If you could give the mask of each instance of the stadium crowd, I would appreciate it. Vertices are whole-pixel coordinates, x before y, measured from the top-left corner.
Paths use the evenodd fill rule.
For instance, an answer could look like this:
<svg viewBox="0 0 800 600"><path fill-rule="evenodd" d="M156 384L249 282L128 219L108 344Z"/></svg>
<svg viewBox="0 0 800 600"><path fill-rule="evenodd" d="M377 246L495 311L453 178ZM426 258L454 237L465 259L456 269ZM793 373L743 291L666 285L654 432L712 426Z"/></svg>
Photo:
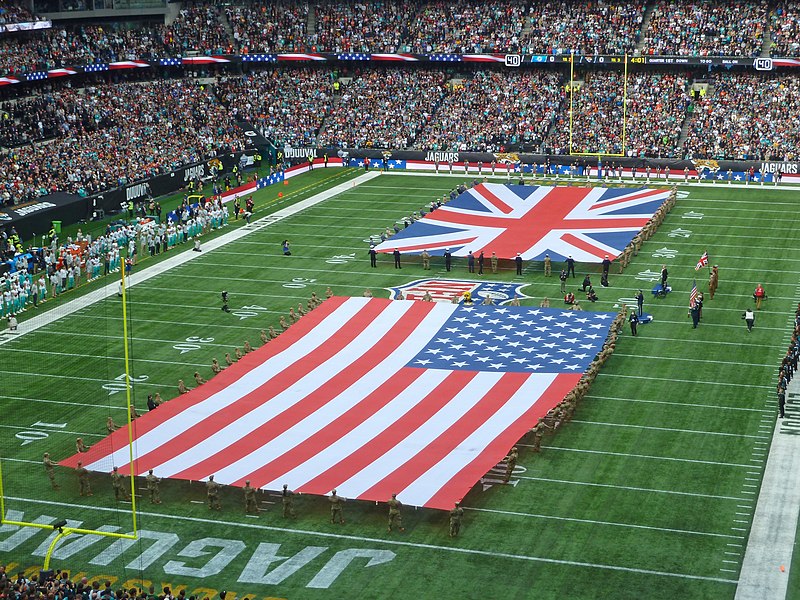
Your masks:
<svg viewBox="0 0 800 600"><path fill-rule="evenodd" d="M56 23L52 29L7 34L0 42L0 67L6 74L106 61L172 56L196 51L205 54L320 51L341 52L492 53L518 52L553 54L583 53L758 56L765 46L764 31L771 33L767 48L774 57L800 53L798 38L798 2L791 0L751 0L747 2L696 0L585 2L531 0L514 6L493 0L487 3L468 2L459 4L444 0L347 0L336 3L239 0L219 9L213 2L184 2L175 20L169 24L142 21L69 24ZM0 6L0 20L36 18L25 9L7 2Z"/></svg>
<svg viewBox="0 0 800 600"><path fill-rule="evenodd" d="M164 42L172 49L178 52L196 51L219 54L230 53L234 50L232 43L220 19L220 12L214 3L199 3L187 4L181 8L179 15L167 29Z"/></svg>
<svg viewBox="0 0 800 600"><path fill-rule="evenodd" d="M568 54L572 51L587 54L621 54L633 52L639 40L641 26L644 14L643 2L572 2L564 0L556 4L538 0L529 9L529 27L523 41L531 53Z"/></svg>
<svg viewBox="0 0 800 600"><path fill-rule="evenodd" d="M0 203L17 203L56 191L89 195L214 156L219 152L242 149L247 145L237 122L248 121L282 146L298 147L415 149L441 151L549 151L556 154L569 153L569 96L564 75L549 71L484 70L454 74L442 70L364 69L348 75L323 68L274 68L239 76L225 76L207 88L188 80L93 85L79 90L68 83L52 84L32 96L6 101L0 107L0 186ZM800 109L800 76L784 74L755 75L729 72L714 75L706 95L690 98L691 77L683 73L629 73L625 154L639 157L794 160L800 124L784 116ZM575 92L572 137L572 151L622 153L623 79L619 72L587 72ZM685 141L680 135L685 122L688 130Z"/></svg>
<svg viewBox="0 0 800 600"><path fill-rule="evenodd" d="M786 118L786 114L795 114L800 108L800 78L796 75L769 74L765 75L718 73L713 80L713 92L700 100L691 117L689 129L684 149L684 153L697 157L761 160L795 160L797 156L797 146L800 139L800 123L796 119Z"/></svg>
<svg viewBox="0 0 800 600"><path fill-rule="evenodd" d="M356 1L351 0L337 3L319 3L314 6L315 23L313 36L309 38L310 45L317 49L338 52L401 52L410 51L406 43L415 13L425 5L418 0L403 2L398 0Z"/></svg>
<svg viewBox="0 0 800 600"><path fill-rule="evenodd" d="M771 44L770 49L771 56L797 56L800 52L800 2L781 2L771 11L769 24Z"/></svg>
<svg viewBox="0 0 800 600"><path fill-rule="evenodd" d="M534 71L512 73L481 71L459 83L448 86L448 93L434 118L428 120L414 144L415 148L427 150L501 152L519 144L538 149L556 116L561 100L561 89L558 75L550 72Z"/></svg>
<svg viewBox="0 0 800 600"><path fill-rule="evenodd" d="M33 22L39 19L33 15L27 7L21 5L17 2L11 2L4 0L0 2L0 24L8 24L28 22Z"/></svg>
<svg viewBox="0 0 800 600"><path fill-rule="evenodd" d="M308 5L303 3L293 2L270 3L258 2L226 6L225 15L232 29L234 42L241 53L280 52L300 51L305 49L309 43L307 39Z"/></svg>
<svg viewBox="0 0 800 600"><path fill-rule="evenodd" d="M727 56L759 56L764 43L763 36L767 21L767 0L744 2L728 0L659 0L655 7L644 36L644 51L649 54L692 56L722 55Z"/></svg>
<svg viewBox="0 0 800 600"><path fill-rule="evenodd" d="M308 69L262 71L241 77L223 77L216 87L216 93L223 105L229 109L232 119L248 121L272 138L292 147L316 146L318 133L324 118L329 115L333 103L332 82L332 73L328 71Z"/></svg>
<svg viewBox="0 0 800 600"><path fill-rule="evenodd" d="M440 71L388 69L364 71L359 73L343 86L341 96L337 105L328 116L318 137L318 145L336 148L342 147L359 148L405 148L412 145L424 126L434 115L445 96L444 73Z"/></svg>
<svg viewBox="0 0 800 600"><path fill-rule="evenodd" d="M210 92L192 82L167 80L143 84L108 85L86 88L80 94L68 89L54 97L36 101L47 116L48 131L57 131L58 138L50 144L26 145L9 151L0 157L0 193L7 193L17 201L32 199L50 192L59 191L88 195L173 169L183 164L209 158L218 152L242 149L244 142L225 109ZM20 138L40 134L38 122L24 120L2 129L5 137L17 135L10 130L17 126L21 129Z"/></svg>
<svg viewBox="0 0 800 600"><path fill-rule="evenodd" d="M682 125L691 100L688 92L689 78L681 74L659 73L636 73L630 75L627 88L626 133L625 149L628 156L671 158L681 157L681 150L678 145ZM579 90L575 91L572 148L574 152L588 153L593 152L622 153L622 120L624 89L624 79L621 74L610 72L598 72L587 75ZM569 153L568 97L552 138L554 153L561 154Z"/></svg>
<svg viewBox="0 0 800 600"><path fill-rule="evenodd" d="M30 569L19 571L15 575L6 571L6 565L0 564L0 598L11 600L51 600L58 599L81 600L152 600L209 600L217 595L215 591L204 587L200 596L186 596L186 589L174 593L170 587L164 587L161 591L157 591L154 585L138 588L134 587L126 589L122 587L114 589L110 580L102 582L97 578L90 579L85 575L73 581L68 571L59 569L40 578L40 574L30 573ZM224 591L220 596L224 599Z"/></svg>

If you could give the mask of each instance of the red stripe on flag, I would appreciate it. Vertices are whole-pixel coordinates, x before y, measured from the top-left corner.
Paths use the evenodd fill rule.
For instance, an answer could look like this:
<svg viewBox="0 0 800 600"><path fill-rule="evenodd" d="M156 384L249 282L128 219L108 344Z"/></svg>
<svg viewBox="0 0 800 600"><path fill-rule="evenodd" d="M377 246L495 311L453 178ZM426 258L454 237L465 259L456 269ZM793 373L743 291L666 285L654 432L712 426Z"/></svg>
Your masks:
<svg viewBox="0 0 800 600"><path fill-rule="evenodd" d="M358 449L329 469L297 488L301 493L325 494L358 473L395 446L429 420L473 379L477 373L467 371L454 371L432 391L419 401L416 406Z"/></svg>
<svg viewBox="0 0 800 600"><path fill-rule="evenodd" d="M589 210L595 210L618 204L637 200L651 196L656 196L665 192L661 190L650 190L648 189L636 194L625 195L623 198L617 198L597 203L591 206Z"/></svg>
<svg viewBox="0 0 800 600"><path fill-rule="evenodd" d="M185 410L189 409L236 382L247 372L291 346L296 341L315 328L318 323L349 299L345 297L334 297L324 301L322 305L304 317L277 338L254 352L246 355L239 361L226 369L203 385L192 390L187 394L175 398L166 402L156 409L145 414L133 422L134 438L139 438ZM128 445L128 437L127 428L123 428L91 447L89 452L73 456L60 462L61 466L74 467L79 460L86 465L102 459L116 449L123 448ZM120 470L129 471L127 465L120 465ZM137 467L137 473L144 472Z"/></svg>
<svg viewBox="0 0 800 600"><path fill-rule="evenodd" d="M508 451L537 423L538 419L562 401L565 395L577 385L583 374L560 374L542 394L539 401L535 402L524 414L499 435L470 463L452 476L423 506L431 508L444 509L452 508L452 498L463 498L475 483L468 483L477 481L502 460Z"/></svg>
<svg viewBox="0 0 800 600"><path fill-rule="evenodd" d="M258 488L266 484L309 460L324 450L348 432L353 430L384 407L425 372L423 369L401 369L398 373L392 376L391 380L386 381L348 410L324 427L285 453L231 485L240 486L245 480L250 479L253 486Z"/></svg>
<svg viewBox="0 0 800 600"><path fill-rule="evenodd" d="M576 247L600 258L608 254L610 258L616 258L617 255L612 252L597 247L572 234L567 233L561 236L561 239L575 247Z"/></svg>
<svg viewBox="0 0 800 600"><path fill-rule="evenodd" d="M360 495L359 499L376 499L387 498L393 493L397 493L406 488L451 452L503 406L518 390L529 377L530 373L505 373L477 403L435 439L393 472Z"/></svg>
<svg viewBox="0 0 800 600"><path fill-rule="evenodd" d="M324 362L340 351L355 338L366 325L373 321L384 307L379 303L367 303L348 321L340 331L312 352L293 363L291 368L275 374L261 383L259 387L222 409L211 414L195 425L186 430L177 438L139 457L136 464L137 471L140 475L151 468L155 468L196 446L205 439L272 398L318 367ZM259 365L265 361L259 358L251 368ZM310 328L318 324L319 320Z"/></svg>
<svg viewBox="0 0 800 600"><path fill-rule="evenodd" d="M504 214L510 214L514 209L493 193L482 183L474 188L479 191L479 194L488 200Z"/></svg>
<svg viewBox="0 0 800 600"><path fill-rule="evenodd" d="M255 428L220 452L172 476L179 479L199 480L245 457L308 417L345 391L365 375L380 365L406 339L408 331L413 331L430 312L430 305L425 303L411 303L409 308L386 335L375 345L319 387L309 393L293 406ZM329 340L311 356L321 351L332 356L327 346L334 346L341 349L375 319L358 323L349 322L340 334ZM269 381L270 400L305 375L313 372L311 367L306 373L300 361L274 379L279 379L278 385ZM218 430L237 419L232 418L227 423L215 418L213 424ZM249 412L254 406L249 401L237 418ZM242 401L238 401L235 405L225 410L226 422L228 415ZM258 394L258 405L266 401L261 394L261 387ZM304 359L316 368L321 361ZM369 303L378 304L381 313L386 306L379 303ZM204 436L198 440L199 443L209 432L199 432ZM344 342L339 342L339 337L345 338Z"/></svg>

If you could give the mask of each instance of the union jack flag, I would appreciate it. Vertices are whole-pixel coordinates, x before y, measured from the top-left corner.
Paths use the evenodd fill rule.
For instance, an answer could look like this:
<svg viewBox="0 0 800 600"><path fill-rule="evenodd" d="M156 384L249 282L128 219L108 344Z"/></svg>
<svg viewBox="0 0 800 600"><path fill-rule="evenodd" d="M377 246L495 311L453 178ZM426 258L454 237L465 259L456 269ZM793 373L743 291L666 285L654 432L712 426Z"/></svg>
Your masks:
<svg viewBox="0 0 800 600"><path fill-rule="evenodd" d="M696 271L705 266L707 266L709 259L707 251L700 257L696 265Z"/></svg>
<svg viewBox="0 0 800 600"><path fill-rule="evenodd" d="M669 191L644 188L599 188L528 186L505 184L478 184L376 247L377 252L391 252L396 248L402 253L419 253L426 248L431 255L442 255L448 247L454 256L466 257L471 250L475 255L482 250L488 255L495 251L499 258L512 259L519 253L524 260L542 260L547 253L554 260L563 260L570 255L578 262L601 262L605 255L612 257L619 255L668 197Z"/></svg>

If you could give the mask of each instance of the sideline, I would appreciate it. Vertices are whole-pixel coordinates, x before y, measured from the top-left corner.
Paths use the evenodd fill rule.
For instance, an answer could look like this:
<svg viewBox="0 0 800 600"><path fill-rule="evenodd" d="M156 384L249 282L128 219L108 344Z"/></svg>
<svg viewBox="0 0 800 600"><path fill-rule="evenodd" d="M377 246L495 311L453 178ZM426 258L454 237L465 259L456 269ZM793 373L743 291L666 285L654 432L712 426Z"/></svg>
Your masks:
<svg viewBox="0 0 800 600"><path fill-rule="evenodd" d="M787 388L786 418L777 422L773 434L767 462L736 591L735 600L783 600L787 595L788 585L800 509L800 378L794 378Z"/></svg>
<svg viewBox="0 0 800 600"><path fill-rule="evenodd" d="M294 215L368 181L380 176L380 172L369 172L335 186L306 199L221 235L203 244L203 253L197 253L188 248L154 265L133 272L129 279L128 288L147 281L172 269L183 265L227 244L234 242L254 232ZM57 308L23 321L15 334L7 330L0 332L0 346L43 327L80 310L117 294L119 282L115 277L113 282L74 299Z"/></svg>

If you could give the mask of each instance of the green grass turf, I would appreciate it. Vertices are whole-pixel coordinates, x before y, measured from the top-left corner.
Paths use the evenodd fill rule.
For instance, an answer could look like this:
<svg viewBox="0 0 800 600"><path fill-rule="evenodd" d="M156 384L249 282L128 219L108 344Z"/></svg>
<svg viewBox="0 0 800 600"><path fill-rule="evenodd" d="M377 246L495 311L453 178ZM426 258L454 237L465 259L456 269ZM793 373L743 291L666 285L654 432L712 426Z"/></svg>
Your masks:
<svg viewBox="0 0 800 600"><path fill-rule="evenodd" d="M610 289L599 288L600 302L587 308L607 311L642 287L656 322L640 327L640 337L624 336L571 423L545 439L541 454L522 445L514 486L475 487L464 500L467 510L461 538L448 538L446 516L438 511L404 509L405 534L386 534L386 507L352 502L345 506L346 526L329 525L325 499L301 496L296 520L281 519L279 505L268 504L259 519L245 517L239 490L225 490L221 515L207 511L202 484L175 481L162 484L162 505L154 507L141 498L139 525L164 537L169 548L144 566L139 556L154 542L140 541L105 565L103 552L115 547L110 539L89 538L69 556L55 556L53 566L116 578L116 585L138 578L154 583L232 591L252 597L321 598L601 598L732 598L756 497L764 462L755 452L772 433L759 428L763 416L773 416L777 365L786 348L799 273L795 227L786 216L797 200L797 191L691 188L622 276L612 272ZM130 289L132 374L145 379L133 387L134 402L142 411L147 394L158 390L166 400L175 396L177 379L191 380L195 369L208 379L212 360L248 340L257 346L259 329L277 324L279 315L329 286L339 295L360 295L367 286L379 297L388 288L425 276L417 258L408 257L401 272L391 268L391 257L381 257L378 270L369 268L365 239L449 190L461 178L391 175L378 178ZM61 491L52 492L39 462L45 450L58 459L72 454L77 434L92 443L104 437L106 415L124 421L124 394L102 389L123 372L120 305L113 297L0 347L4 418L2 448L6 507L30 520L46 515L80 521L84 527L114 526L127 532L131 518L115 503L107 476L93 474L94 497L80 499L73 474L58 469ZM720 268L719 294L706 302L701 327L692 330L686 309L696 261L705 249ZM298 190L287 202L305 197L355 174L320 170L258 193L256 218L275 208L276 193ZM521 278L510 267L484 278L524 283L529 305L560 296L557 276L545 279L540 264L530 263ZM0 536L4 559L26 567L41 564L46 532L30 531L31 537L12 548L8 532ZM763 283L770 297L749 335L740 316L757 282ZM331 575L336 553L354 550L389 551L383 563L367 566L369 557L356 557L337 578ZM674 292L664 299L652 300L647 272L657 272L667 262ZM233 315L219 311L219 291L229 290ZM281 256L280 241L291 239L293 256ZM435 258L430 276L444 277L443 264ZM242 306L259 306L251 317L234 314ZM211 544L200 556L192 542L205 539ZM697 274L700 291L707 289L706 269ZM466 267L458 264L450 276L467 278ZM173 346L189 343L200 347L182 353ZM691 231L690 237L669 237L678 228ZM329 588L312 588L328 573ZM703 213L702 219L686 218L688 212ZM268 569L274 579L258 583ZM62 430L35 423L65 424Z"/></svg>

